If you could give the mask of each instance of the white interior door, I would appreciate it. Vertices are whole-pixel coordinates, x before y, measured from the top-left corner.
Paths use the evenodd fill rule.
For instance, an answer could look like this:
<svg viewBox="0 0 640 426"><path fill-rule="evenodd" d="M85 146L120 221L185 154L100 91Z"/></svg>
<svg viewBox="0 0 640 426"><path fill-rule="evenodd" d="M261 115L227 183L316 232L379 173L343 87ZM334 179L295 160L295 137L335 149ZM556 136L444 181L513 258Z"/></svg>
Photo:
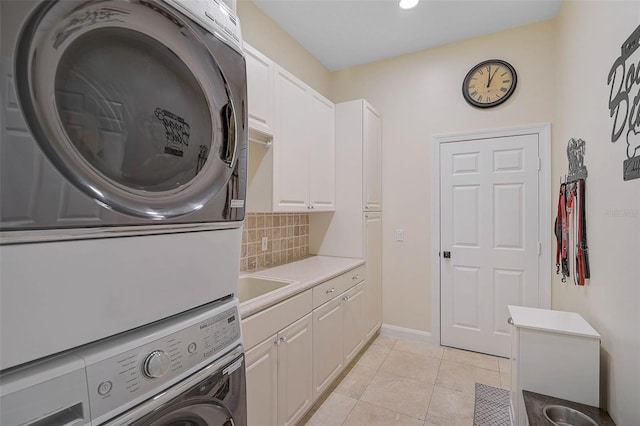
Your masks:
<svg viewBox="0 0 640 426"><path fill-rule="evenodd" d="M442 144L440 151L441 301L441 344L501 356L509 356L508 304L538 307L539 265L539 214L538 203L539 143L537 134L470 140Z"/></svg>

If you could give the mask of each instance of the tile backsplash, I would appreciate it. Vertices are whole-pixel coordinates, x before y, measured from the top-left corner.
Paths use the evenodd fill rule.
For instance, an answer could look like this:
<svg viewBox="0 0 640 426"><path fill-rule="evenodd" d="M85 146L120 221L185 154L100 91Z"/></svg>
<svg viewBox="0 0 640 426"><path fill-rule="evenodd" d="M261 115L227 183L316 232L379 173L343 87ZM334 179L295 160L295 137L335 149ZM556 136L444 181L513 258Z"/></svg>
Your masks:
<svg viewBox="0 0 640 426"><path fill-rule="evenodd" d="M242 240L240 266L240 271L251 271L261 268L290 262L309 256L309 213L247 213L242 232ZM267 249L262 251L262 238L267 237Z"/></svg>

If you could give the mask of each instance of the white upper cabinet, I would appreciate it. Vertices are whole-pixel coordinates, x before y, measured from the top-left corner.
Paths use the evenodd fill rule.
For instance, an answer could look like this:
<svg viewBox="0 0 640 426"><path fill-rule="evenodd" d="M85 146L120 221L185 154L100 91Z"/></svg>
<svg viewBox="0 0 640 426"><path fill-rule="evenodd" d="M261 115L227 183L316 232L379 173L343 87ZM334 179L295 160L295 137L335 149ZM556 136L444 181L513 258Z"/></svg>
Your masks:
<svg viewBox="0 0 640 426"><path fill-rule="evenodd" d="M313 211L335 211L335 106L331 101L312 91L310 99L311 103L311 109L310 113L311 123L308 130L309 152L309 205Z"/></svg>
<svg viewBox="0 0 640 426"><path fill-rule="evenodd" d="M269 135L273 135L273 108L274 96L273 92L274 88L273 82L274 66L273 61L248 44L244 42L244 48L247 71L248 120L250 129Z"/></svg>
<svg viewBox="0 0 640 426"><path fill-rule="evenodd" d="M273 211L330 211L335 209L335 108L333 103L320 95L290 73L276 65L275 72L274 142L273 151Z"/></svg>
<svg viewBox="0 0 640 426"><path fill-rule="evenodd" d="M381 192L382 182L382 145L381 120L380 116L371 105L363 100L363 118L362 116L363 130L364 184L364 200L363 210L368 211L381 211L382 207L382 196Z"/></svg>
<svg viewBox="0 0 640 426"><path fill-rule="evenodd" d="M310 88L297 78L280 67L276 67L275 80L275 140L273 148L273 202L274 211L308 211L310 205L309 196L309 147L308 132L312 121L309 113L310 105Z"/></svg>
<svg viewBox="0 0 640 426"><path fill-rule="evenodd" d="M336 198L335 155L335 105L292 74L249 45L245 44L245 56L247 63L248 97L248 108L250 139L260 142L273 142L273 145L253 143L249 145L247 212L299 212L334 211Z"/></svg>

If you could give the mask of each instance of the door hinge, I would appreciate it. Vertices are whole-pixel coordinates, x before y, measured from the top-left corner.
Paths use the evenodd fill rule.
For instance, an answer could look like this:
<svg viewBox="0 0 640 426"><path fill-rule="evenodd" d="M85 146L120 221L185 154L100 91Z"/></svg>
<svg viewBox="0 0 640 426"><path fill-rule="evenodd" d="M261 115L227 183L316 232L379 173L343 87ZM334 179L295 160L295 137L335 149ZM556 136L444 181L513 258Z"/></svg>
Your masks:
<svg viewBox="0 0 640 426"><path fill-rule="evenodd" d="M538 242L538 248L537 252L538 256L540 256L542 251L542 246L541 242Z"/></svg>
<svg viewBox="0 0 640 426"><path fill-rule="evenodd" d="M542 166L542 159L540 158L538 158L538 171L540 171Z"/></svg>

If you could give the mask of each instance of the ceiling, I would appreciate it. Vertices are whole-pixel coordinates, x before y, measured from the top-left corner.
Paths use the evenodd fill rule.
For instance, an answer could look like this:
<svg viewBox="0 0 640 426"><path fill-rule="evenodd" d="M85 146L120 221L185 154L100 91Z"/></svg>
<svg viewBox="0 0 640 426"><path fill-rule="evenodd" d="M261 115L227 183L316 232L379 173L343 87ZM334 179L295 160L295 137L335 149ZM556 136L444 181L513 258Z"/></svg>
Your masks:
<svg viewBox="0 0 640 426"><path fill-rule="evenodd" d="M409 10L399 9L397 0L253 0L256 5L303 46L329 70L334 71L411 52L551 18L557 14L562 0L421 0L416 8Z"/></svg>

